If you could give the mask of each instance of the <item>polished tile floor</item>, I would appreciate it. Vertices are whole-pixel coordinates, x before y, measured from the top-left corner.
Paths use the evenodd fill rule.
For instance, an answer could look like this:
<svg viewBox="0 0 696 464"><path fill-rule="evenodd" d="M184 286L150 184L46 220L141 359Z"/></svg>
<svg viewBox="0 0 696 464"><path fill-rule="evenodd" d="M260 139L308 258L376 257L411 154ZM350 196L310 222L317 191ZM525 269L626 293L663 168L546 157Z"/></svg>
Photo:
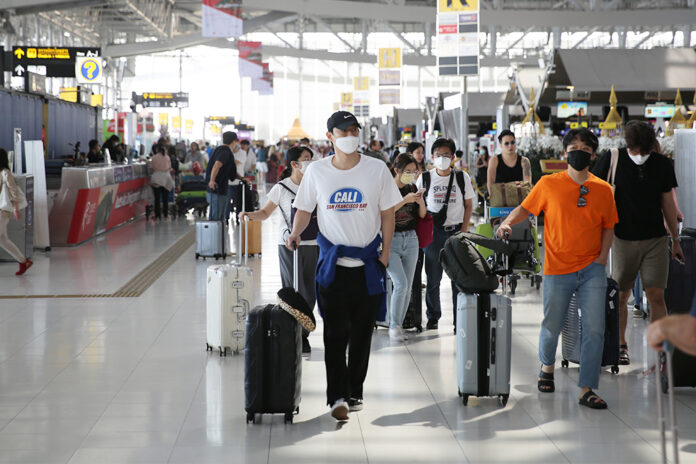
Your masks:
<svg viewBox="0 0 696 464"><path fill-rule="evenodd" d="M603 372L599 391L609 404L609 411L593 411L577 406L577 368L557 371L557 393L548 395L536 392L538 330L541 317L539 292L522 283L513 299L513 355L511 395L507 408L500 408L494 399L474 399L464 408L457 396L452 312L446 310L438 332L425 332L402 344L391 344L382 328L373 337L371 364L365 388L365 409L341 427L328 414L324 395L325 383L321 327L309 337L314 348L310 358L304 361L301 411L293 425L284 425L282 416L267 416L257 425L245 424L242 356L220 357L205 351L205 269L211 262L195 261L192 248L139 298L27 299L0 299L0 463L305 463L458 463L462 462L615 463L660 462L653 378L639 378L638 373L653 360L643 343L644 321L630 320L633 364L618 375ZM25 278L15 278L13 265L0 264L0 293L4 295L112 293L193 227L190 221L183 219L155 225L138 221L78 248L52 250L50 258L38 254L35 266ZM277 215L263 226L263 257L250 258L257 287L256 303L273 302L280 283L276 251ZM688 389L677 391L681 461L696 463L696 390ZM443 301L449 300L448 285L443 284Z"/></svg>

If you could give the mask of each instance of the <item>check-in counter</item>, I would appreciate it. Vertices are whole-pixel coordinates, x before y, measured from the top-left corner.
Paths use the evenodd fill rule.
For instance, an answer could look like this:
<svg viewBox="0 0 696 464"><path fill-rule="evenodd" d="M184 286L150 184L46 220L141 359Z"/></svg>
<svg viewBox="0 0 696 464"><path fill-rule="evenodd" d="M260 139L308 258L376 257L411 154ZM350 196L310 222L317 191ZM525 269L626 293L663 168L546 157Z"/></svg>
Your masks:
<svg viewBox="0 0 696 464"><path fill-rule="evenodd" d="M8 237L20 250L26 257L31 258L34 250L33 243L33 222L34 178L32 174L23 174L21 175L13 175L15 181L18 187L24 192L27 202L27 207L20 211L20 218L17 222L13 216L8 225ZM16 261L8 252L0 248L0 261Z"/></svg>
<svg viewBox="0 0 696 464"><path fill-rule="evenodd" d="M127 165L93 165L86 167L63 167L61 177L61 186L50 213L49 220L51 246L77 245L144 214L147 201L147 190L149 181L147 164L142 163Z"/></svg>

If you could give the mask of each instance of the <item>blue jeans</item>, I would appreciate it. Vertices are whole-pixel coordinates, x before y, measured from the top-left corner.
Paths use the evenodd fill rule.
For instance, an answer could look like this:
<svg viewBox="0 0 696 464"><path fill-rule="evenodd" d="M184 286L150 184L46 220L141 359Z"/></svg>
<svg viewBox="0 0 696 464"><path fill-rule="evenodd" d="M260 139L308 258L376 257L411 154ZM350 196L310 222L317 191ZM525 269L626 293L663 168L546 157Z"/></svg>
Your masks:
<svg viewBox="0 0 696 464"><path fill-rule="evenodd" d="M224 216L224 203L226 200L226 195L220 195L216 193L212 192L206 192L206 198L209 205L209 220L214 220L218 221L223 220Z"/></svg>
<svg viewBox="0 0 696 464"><path fill-rule="evenodd" d="M550 366L555 364L555 358L559 335L564 324L571 296L575 291L581 312L582 328L580 367L578 386L582 387L597 388L600 374L604 342L605 318L605 309L607 278L605 266L596 263L592 263L586 267L576 272L560 275L544 275L543 296L544 317L541 328L539 344L539 358L544 365Z"/></svg>
<svg viewBox="0 0 696 464"><path fill-rule="evenodd" d="M429 321L431 320L438 321L441 316L440 289L440 283L442 278L443 270L439 260L439 256L440 252L444 246L445 241L452 235L458 232L458 230L448 232L435 226L433 236L433 241L429 246L425 248L425 270L427 279L426 296L426 315ZM456 302L458 290L452 281L452 306L455 319L456 317Z"/></svg>
<svg viewBox="0 0 696 464"><path fill-rule="evenodd" d="M415 269L418 258L418 238L415 230L400 232L395 232L391 245L390 259L388 264L387 271L393 283L393 289L387 318L390 328L395 328L402 325L406 313L409 305Z"/></svg>

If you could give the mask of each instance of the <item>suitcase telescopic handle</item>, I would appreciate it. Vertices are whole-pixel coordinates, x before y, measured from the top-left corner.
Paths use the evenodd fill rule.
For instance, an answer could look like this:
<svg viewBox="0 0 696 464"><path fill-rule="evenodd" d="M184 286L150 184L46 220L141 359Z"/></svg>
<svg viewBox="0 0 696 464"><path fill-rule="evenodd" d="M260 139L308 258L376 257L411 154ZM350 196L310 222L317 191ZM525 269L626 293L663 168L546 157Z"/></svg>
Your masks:
<svg viewBox="0 0 696 464"><path fill-rule="evenodd" d="M674 388L672 358L674 347L669 341L663 341L663 350L657 354L656 380L657 400L658 417L661 440L662 462L666 464L668 462L667 455L666 430L666 421L664 412L663 395L663 385L662 374L666 375L667 379L667 386L668 408L670 416L670 426L672 434L672 439L673 463L679 464L678 430L674 402ZM660 366L660 361L662 358L665 362L665 368L664 373Z"/></svg>
<svg viewBox="0 0 696 464"><path fill-rule="evenodd" d="M296 292L299 292L299 253L297 243L293 242L292 247L293 245L293 287Z"/></svg>
<svg viewBox="0 0 696 464"><path fill-rule="evenodd" d="M244 263L245 267L248 263L248 259L249 239L248 233L249 225L249 218L245 216L243 221L239 221L238 245L238 265L242 265L242 252L244 255ZM245 212L245 184L240 181L242 188L242 199L241 212ZM244 236L242 231L242 227L244 227Z"/></svg>

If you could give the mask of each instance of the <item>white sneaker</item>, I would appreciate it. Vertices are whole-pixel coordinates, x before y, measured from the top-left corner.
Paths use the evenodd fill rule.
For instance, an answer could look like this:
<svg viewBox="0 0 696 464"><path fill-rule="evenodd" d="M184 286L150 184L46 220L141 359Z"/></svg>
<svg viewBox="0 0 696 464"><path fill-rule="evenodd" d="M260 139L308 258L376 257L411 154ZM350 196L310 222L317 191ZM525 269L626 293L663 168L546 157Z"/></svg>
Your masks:
<svg viewBox="0 0 696 464"><path fill-rule="evenodd" d="M330 410L332 417L339 421L345 421L349 419L349 406L347 402L343 398L339 398L339 399L335 401Z"/></svg>
<svg viewBox="0 0 696 464"><path fill-rule="evenodd" d="M390 341L397 342L402 342L406 340L407 340L407 338L401 329L397 327L398 328L391 328L389 329L389 333Z"/></svg>

